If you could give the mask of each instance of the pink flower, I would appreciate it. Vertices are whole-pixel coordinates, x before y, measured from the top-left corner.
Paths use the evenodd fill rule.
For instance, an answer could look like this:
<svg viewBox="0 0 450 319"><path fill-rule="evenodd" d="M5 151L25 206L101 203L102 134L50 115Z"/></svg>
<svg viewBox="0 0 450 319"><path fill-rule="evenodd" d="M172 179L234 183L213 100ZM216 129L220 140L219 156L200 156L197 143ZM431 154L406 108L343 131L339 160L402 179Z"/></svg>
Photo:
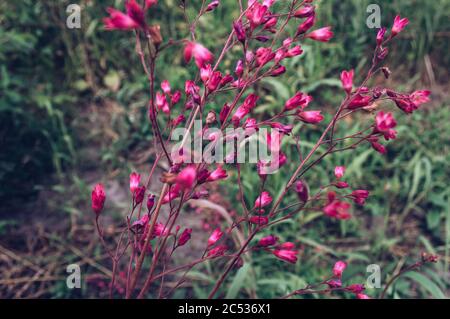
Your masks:
<svg viewBox="0 0 450 319"><path fill-rule="evenodd" d="M371 299L368 295L360 293L356 295L357 299Z"/></svg>
<svg viewBox="0 0 450 319"><path fill-rule="evenodd" d="M334 276L340 279L341 278L343 273L347 266L347 264L343 261L337 261L334 266L333 268L333 272Z"/></svg>
<svg viewBox="0 0 450 319"><path fill-rule="evenodd" d="M140 180L141 178L140 174L136 173L137 172L132 172L130 175L129 181L130 189L131 193L134 193L136 191L140 184Z"/></svg>
<svg viewBox="0 0 450 319"><path fill-rule="evenodd" d="M397 15L394 20L394 22L393 26L391 30L391 37L395 37L398 34L409 24L409 20L406 18L402 18L398 15Z"/></svg>
<svg viewBox="0 0 450 319"><path fill-rule="evenodd" d="M277 24L278 20L276 17L272 17L267 20L264 25L264 29L267 30L272 31L272 28Z"/></svg>
<svg viewBox="0 0 450 319"><path fill-rule="evenodd" d="M255 130L257 130L258 126L256 119L252 118L247 118L243 126L246 131L250 134L254 133Z"/></svg>
<svg viewBox="0 0 450 319"><path fill-rule="evenodd" d="M171 89L170 84L167 80L163 80L161 84L161 88L165 94L169 94L171 93Z"/></svg>
<svg viewBox="0 0 450 319"><path fill-rule="evenodd" d="M296 36L306 33L309 29L311 29L315 22L315 16L314 14L310 16L302 23L301 23L297 29Z"/></svg>
<svg viewBox="0 0 450 319"><path fill-rule="evenodd" d="M144 10L141 6L141 5L136 2L136 0L128 0L125 4L127 15L133 19L141 28L145 29L146 27L145 18L145 14Z"/></svg>
<svg viewBox="0 0 450 319"><path fill-rule="evenodd" d="M307 5L300 8L296 11L295 10L294 16L298 18L305 18L310 17L310 16L315 14L315 8L316 7Z"/></svg>
<svg viewBox="0 0 450 319"><path fill-rule="evenodd" d="M255 2L252 6L247 9L246 16L250 23L251 28L253 29L260 25L264 22L264 18L268 10L268 7L260 4L261 3Z"/></svg>
<svg viewBox="0 0 450 319"><path fill-rule="evenodd" d="M214 0L207 6L206 11L208 12L213 10L218 7L219 3L220 5L219 0Z"/></svg>
<svg viewBox="0 0 450 319"><path fill-rule="evenodd" d="M384 146L378 142L378 139L374 139L372 140L371 141L371 145L378 153L383 154L383 155L387 153L385 146Z"/></svg>
<svg viewBox="0 0 450 319"><path fill-rule="evenodd" d="M286 56L286 57L291 58L302 54L303 52L303 51L300 45L297 45L287 51Z"/></svg>
<svg viewBox="0 0 450 319"><path fill-rule="evenodd" d="M348 210L349 210L351 206L350 203L340 201L336 199L335 198L335 193L331 192L328 193L328 198L329 200L327 205L323 208L323 212L328 216L334 218L344 220L351 218L351 216Z"/></svg>
<svg viewBox="0 0 450 319"><path fill-rule="evenodd" d="M345 289L356 294L358 294L365 290L364 284L354 284L347 286Z"/></svg>
<svg viewBox="0 0 450 319"><path fill-rule="evenodd" d="M336 166L334 172L335 175L337 179L341 179L344 175L346 169L345 166Z"/></svg>
<svg viewBox="0 0 450 319"><path fill-rule="evenodd" d="M269 236L264 237L259 240L258 245L262 247L268 247L276 244L276 243L278 239L277 237L273 235L269 235Z"/></svg>
<svg viewBox="0 0 450 319"><path fill-rule="evenodd" d="M385 113L381 111L376 115L375 122L375 131L383 134L386 140L388 140L396 137L396 131L392 129L397 125L397 123L393 116L391 112Z"/></svg>
<svg viewBox="0 0 450 319"><path fill-rule="evenodd" d="M296 191L299 198L302 202L307 202L309 197L308 187L307 186L304 182L299 180L295 184L295 191Z"/></svg>
<svg viewBox="0 0 450 319"><path fill-rule="evenodd" d="M286 71L286 67L281 65L275 69L271 72L270 76L275 77L276 77L280 75L285 73Z"/></svg>
<svg viewBox="0 0 450 319"><path fill-rule="evenodd" d="M206 63L211 62L212 62L214 58L212 53L206 48L202 45L198 43L188 41L185 47L184 54L184 58L186 62L189 62L192 58L193 57L198 68L199 68L203 67Z"/></svg>
<svg viewBox="0 0 450 319"><path fill-rule="evenodd" d="M252 216L251 218L250 216L249 222L256 225L264 225L268 224L268 217L264 216Z"/></svg>
<svg viewBox="0 0 450 319"><path fill-rule="evenodd" d="M154 5L156 5L158 1L159 0L145 0L145 9L148 9Z"/></svg>
<svg viewBox="0 0 450 319"><path fill-rule="evenodd" d="M266 139L266 143L268 147L271 152L279 152L281 147L282 140L284 136L285 135L281 132L275 129L270 132L271 133L267 132Z"/></svg>
<svg viewBox="0 0 450 319"><path fill-rule="evenodd" d="M392 128L394 128L397 124L395 119L392 114L393 113L387 112L389 113L383 113L385 112L381 111L377 113L375 121L375 126L378 132L384 132Z"/></svg>
<svg viewBox="0 0 450 319"><path fill-rule="evenodd" d="M348 196L352 198L353 198L354 202L358 204L363 205L365 204L365 201L368 197L370 193L366 190L355 190Z"/></svg>
<svg viewBox="0 0 450 319"><path fill-rule="evenodd" d="M207 181L211 181L210 182L219 180L226 179L228 176L225 170L219 164L215 170L210 173L207 179Z"/></svg>
<svg viewBox="0 0 450 319"><path fill-rule="evenodd" d="M170 189L164 196L162 200L162 204L166 204L179 197L180 195L180 186L177 184L175 184L175 186L170 188Z"/></svg>
<svg viewBox="0 0 450 319"><path fill-rule="evenodd" d="M169 234L169 230L167 226L161 223L156 223L154 227L153 236L160 237L162 236L163 237L168 235Z"/></svg>
<svg viewBox="0 0 450 319"><path fill-rule="evenodd" d="M244 70L244 66L242 60L238 60L237 65L236 63L235 73L238 77L242 77L240 76L242 75Z"/></svg>
<svg viewBox="0 0 450 319"><path fill-rule="evenodd" d="M197 86L196 86L195 82L191 80L187 80L185 83L185 93L187 96L194 95L201 89Z"/></svg>
<svg viewBox="0 0 450 319"><path fill-rule="evenodd" d="M244 101L243 105L248 108L251 109L253 109L256 105L257 101L259 100L259 96L255 95L257 94L251 93L253 94L249 94Z"/></svg>
<svg viewBox="0 0 450 319"><path fill-rule="evenodd" d="M126 14L120 11L113 8L108 8L107 11L110 15L109 19L104 17L103 22L106 30L129 30L136 29L140 27L137 21L136 21Z"/></svg>
<svg viewBox="0 0 450 319"><path fill-rule="evenodd" d="M308 95L301 92L297 92L296 94L287 101L286 101L284 109L285 111L289 111L295 109L301 105L302 109L307 106L312 99L312 97L308 96Z"/></svg>
<svg viewBox="0 0 450 319"><path fill-rule="evenodd" d="M137 188L134 194L135 203L136 205L140 204L143 200L145 196L146 187L144 186L142 186Z"/></svg>
<svg viewBox="0 0 450 319"><path fill-rule="evenodd" d="M279 249L292 250L295 248L295 244L291 242L286 242L278 246Z"/></svg>
<svg viewBox="0 0 450 319"><path fill-rule="evenodd" d="M155 98L155 103L158 110L163 110L164 113L166 113L170 112L169 106L167 102L166 95L160 92L157 92Z"/></svg>
<svg viewBox="0 0 450 319"><path fill-rule="evenodd" d="M422 104L429 102L429 96L431 93L431 91L425 90L414 91L410 96L410 98L412 102L417 108Z"/></svg>
<svg viewBox="0 0 450 319"><path fill-rule="evenodd" d="M138 220L134 221L132 225L132 229L136 232L140 232L140 230L145 229L149 221L149 217L148 214L146 214Z"/></svg>
<svg viewBox="0 0 450 319"><path fill-rule="evenodd" d="M263 3L263 5L269 8L278 0L264 0Z"/></svg>
<svg viewBox="0 0 450 319"><path fill-rule="evenodd" d="M180 246L182 246L186 244L191 238L192 229L188 228L186 228L182 233L179 238L178 241L177 245Z"/></svg>
<svg viewBox="0 0 450 319"><path fill-rule="evenodd" d="M259 195L255 201L254 208L262 208L267 206L272 202L272 198L268 192L267 191L263 191L260 196Z"/></svg>
<svg viewBox="0 0 450 319"><path fill-rule="evenodd" d="M347 71L343 70L341 74L341 80L344 91L346 91L348 95L349 94L351 93L353 86L353 84L354 70Z"/></svg>
<svg viewBox="0 0 450 319"><path fill-rule="evenodd" d="M91 198L92 204L92 208L96 215L98 216L101 212L103 210L104 204L106 198L103 184L100 183L95 185L92 191Z"/></svg>
<svg viewBox="0 0 450 319"><path fill-rule="evenodd" d="M215 248L210 250L207 254L207 257L213 258L214 257L222 256L225 252L228 249L226 245L219 245L219 246Z"/></svg>
<svg viewBox="0 0 450 319"><path fill-rule="evenodd" d="M386 31L386 29L387 28L384 27L380 28L377 34L376 41L378 46L380 46L383 42Z"/></svg>
<svg viewBox="0 0 450 319"><path fill-rule="evenodd" d="M216 228L210 236L208 240L208 247L212 246L219 241L222 237L224 233L222 232L220 228Z"/></svg>
<svg viewBox="0 0 450 319"><path fill-rule="evenodd" d="M210 91L215 91L218 87L221 82L222 78L222 76L221 72L217 71L211 75L211 76L208 82L208 84L207 86Z"/></svg>
<svg viewBox="0 0 450 319"><path fill-rule="evenodd" d="M154 205L155 201L155 195L153 194L149 194L147 200L147 204L146 204L148 212L150 213Z"/></svg>
<svg viewBox="0 0 450 319"><path fill-rule="evenodd" d="M210 78L212 74L212 68L210 64L205 64L207 65L203 65L200 69L200 77L205 84L207 83Z"/></svg>
<svg viewBox="0 0 450 319"><path fill-rule="evenodd" d="M178 125L186 120L185 116L182 114L179 115L179 116L174 119L173 118L172 125L174 126L178 126Z"/></svg>
<svg viewBox="0 0 450 319"><path fill-rule="evenodd" d="M324 282L331 288L339 288L343 285L342 284L341 280L337 279L331 279Z"/></svg>
<svg viewBox="0 0 450 319"><path fill-rule="evenodd" d="M299 119L305 123L314 124L320 123L324 118L324 117L325 116L321 115L321 111L303 111L298 114Z"/></svg>
<svg viewBox="0 0 450 319"><path fill-rule="evenodd" d="M348 188L349 186L350 185L346 182L342 181L339 181L335 183L335 186L340 189Z"/></svg>
<svg viewBox="0 0 450 319"><path fill-rule="evenodd" d="M272 252L277 258L278 258L284 261L294 264L297 262L297 258L298 252L297 250L289 250L281 249L277 249Z"/></svg>
<svg viewBox="0 0 450 319"><path fill-rule="evenodd" d="M371 103L372 97L368 96L362 96L361 94L357 94L351 101L348 106L348 109L352 110L363 107L367 106Z"/></svg>
<svg viewBox="0 0 450 319"><path fill-rule="evenodd" d="M251 110L243 105L242 105L238 107L236 111L232 117L232 121L235 126L238 126L240 122L250 111Z"/></svg>
<svg viewBox="0 0 450 319"><path fill-rule="evenodd" d="M220 82L220 87L223 87L234 80L233 76L229 74L226 74L222 79Z"/></svg>
<svg viewBox="0 0 450 319"><path fill-rule="evenodd" d="M263 66L265 65L274 59L276 54L274 53L270 47L266 48L261 47L256 50L256 58L257 66Z"/></svg>
<svg viewBox="0 0 450 319"><path fill-rule="evenodd" d="M238 40L242 43L244 43L246 39L246 33L241 20L238 21L234 22L233 25L234 31Z"/></svg>
<svg viewBox="0 0 450 319"><path fill-rule="evenodd" d="M188 166L182 170L177 176L176 179L176 183L180 188L184 190L191 189L193 185L196 180L197 174L195 166Z"/></svg>
<svg viewBox="0 0 450 319"><path fill-rule="evenodd" d="M305 36L307 38L309 38L316 41L324 42L328 42L333 36L334 35L332 31L331 32L331 27L325 27L313 31Z"/></svg>
<svg viewBox="0 0 450 319"><path fill-rule="evenodd" d="M292 132L293 126L291 125L285 125L281 123L277 122L271 122L270 125L273 128L277 130L281 133L287 135L288 135Z"/></svg>

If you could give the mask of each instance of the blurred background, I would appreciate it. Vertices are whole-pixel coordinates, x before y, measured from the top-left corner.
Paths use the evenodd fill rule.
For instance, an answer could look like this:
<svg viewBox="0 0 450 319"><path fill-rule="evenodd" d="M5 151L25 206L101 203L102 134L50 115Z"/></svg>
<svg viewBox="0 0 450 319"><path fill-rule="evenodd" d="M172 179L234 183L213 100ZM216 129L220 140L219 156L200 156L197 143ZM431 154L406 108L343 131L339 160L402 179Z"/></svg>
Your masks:
<svg viewBox="0 0 450 319"><path fill-rule="evenodd" d="M123 10L123 1L104 0L42 1L21 0L0 2L0 298L107 298L110 266L93 227L93 215L90 209L90 191L93 184L100 181L107 185L108 202L103 223L107 236L113 237L129 205L128 176L132 170L147 172L155 156L151 128L146 118L147 80L134 49L134 38L130 32L104 32L102 22L109 5ZM449 72L450 2L446 0L378 0L383 26L390 27L397 12L411 20L410 24L391 46L387 64L394 73L384 85L406 92L418 89L432 90L432 101L410 117L394 111L399 123L399 138L389 143L387 156L382 156L364 147L355 152L335 154L324 161L306 177L313 190L328 182L335 164L347 166L346 178L352 185L370 190L372 194L365 207L355 207L353 220L343 223L330 222L317 213L305 215L277 226L274 231L282 240L296 241L301 247L300 261L294 266L281 262L264 253L257 254L226 282L226 297L247 297L274 298L327 277L335 260L343 258L350 262L346 277L365 282L367 264L379 264L382 272L382 282L394 272L418 259L422 250L441 255L440 262L417 273L411 273L399 280L389 292L389 298L437 298L449 295L450 205L450 147ZM336 36L329 44L302 43L304 54L289 61L285 76L264 81L255 88L263 97L256 110L257 116L263 117L273 113L276 107L299 90L314 95L314 108L332 112L342 98L339 77L341 70L355 68L357 74L365 74L373 50L376 30L366 27L367 6L375 1L349 0L345 1L317 1L318 26L332 25ZM198 30L199 41L217 54L229 31L233 18L238 16L236 1L222 0L219 9L202 17ZM161 0L149 15L152 25L159 22L164 40L187 38L187 28L177 0ZM167 78L175 89L184 89L184 81L191 78L196 67L183 64L181 47L173 46L162 54L157 66L157 83ZM173 297L205 297L222 266L212 263L191 272L191 281ZM198 228L191 247L184 247L187 256L193 248L207 237L210 225L222 222L221 217L208 208L193 207L186 214L186 224ZM220 194L209 199L233 212L238 190L236 184L228 182L217 185ZM66 288L66 266L72 263L80 264L83 276L82 290ZM253 187L258 180L251 165L244 167L245 193L249 204L257 195ZM68 29L66 8L71 2L81 6L81 29ZM299 124L295 129L301 132L302 148L308 150L321 133L316 128L305 129ZM287 167L271 179L269 190L276 195L291 170ZM356 116L340 126L341 132L356 131L361 125ZM236 57L232 51L220 71L233 71ZM189 16L193 17L200 4L195 1L187 1ZM295 145L286 145L287 158L294 158ZM218 100L210 109L219 110L224 101ZM370 296L379 296L380 290L368 290ZM159 185L156 179L153 186L157 190Z"/></svg>

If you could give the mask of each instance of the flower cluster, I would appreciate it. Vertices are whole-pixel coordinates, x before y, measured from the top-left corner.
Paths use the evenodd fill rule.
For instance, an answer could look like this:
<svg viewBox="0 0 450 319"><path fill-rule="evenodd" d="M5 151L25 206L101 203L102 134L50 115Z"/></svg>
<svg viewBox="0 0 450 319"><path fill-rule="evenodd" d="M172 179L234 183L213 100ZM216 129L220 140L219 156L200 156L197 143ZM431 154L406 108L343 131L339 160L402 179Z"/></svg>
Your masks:
<svg viewBox="0 0 450 319"><path fill-rule="evenodd" d="M391 71L383 64L389 53L388 45L408 24L408 19L396 17L389 36L386 28L381 28L377 34L373 58L367 74L345 69L340 75L343 90L342 101L334 113L329 114L315 106L312 95L299 91L274 109L271 116L263 117L254 113L265 94L257 89L257 83L265 78L282 76L287 70L287 60L303 54L302 44L308 41L328 42L334 37L331 26L318 26L314 1L289 0L288 12L276 10L275 0L249 0L231 26L229 36L219 54L213 54L214 49L205 47L195 36L199 21L205 14L213 14L221 1L204 1L195 20L187 21L191 37L177 41L171 40L165 44L158 25L149 26L147 18L158 1L147 0L140 4L135 0L127 0L125 13L112 8L108 9L109 17L103 20L107 30L134 30L143 69L148 74L150 92L148 112L158 150L146 184L142 183L140 173L132 172L129 179L132 204L124 231L129 236L121 236L121 241L128 237L127 246L131 251L128 255L125 297L144 297L157 277L163 279L171 270L165 270L168 261L180 247L187 246L194 235L206 240L198 259L173 269L187 272L195 266L211 259L223 259L228 260L209 296L214 297L231 271L245 262L243 256L251 252L269 253L279 260L294 264L298 261L299 249L294 242L278 243L278 236L264 234L270 227L288 219L292 219L306 208L323 212L325 218L344 220L352 218L352 204L364 205L370 192L347 182L345 165L336 166L329 185L312 185L315 179L306 173L324 157L335 152L350 150L368 145L383 155L388 151L380 139L387 141L397 138L396 121L392 112L379 111L367 126L365 130L337 138L336 128L341 120L373 105L377 101L391 101L404 113L411 113L429 100L430 91L416 91L410 94L398 92L388 87L370 86L370 81L378 71L389 77ZM228 140L235 137L226 135L225 130L230 127L243 129L246 141L258 130L269 127L265 142L273 155L271 160L259 160L255 168L260 180L258 195L250 205L243 191L239 164L216 164L188 161L190 154L183 140L177 159L168 150L167 136L171 135L175 127L183 124L190 131L196 119L200 119L206 128L216 128L215 133L204 133L209 141L217 141L222 132ZM183 214L187 204L207 198L214 182L225 181L239 185L239 208L231 215L228 229L219 226L208 236L193 228L180 226L178 217ZM155 84L155 65L159 52L170 46L180 45L185 64L195 63L195 71L184 84L184 88L174 88L168 80ZM283 149L287 138L301 144L293 129L298 123L304 130L313 125L323 133L308 153L289 159ZM272 163L281 168L290 160L295 168L280 191L271 195L267 188ZM92 193L92 208L98 219L103 209L106 197L104 187L98 183ZM168 168L160 178L161 186L158 195L149 191L149 185L155 181L153 173L159 161L166 161ZM341 288L341 277L346 266L345 262L337 262L333 270L334 277L326 282L330 288ZM221 71L223 62L231 50L240 54L232 73ZM344 288L365 300L364 286L356 284ZM218 114L210 107L218 96L224 96L227 100ZM117 256L112 256L115 271L123 266ZM287 24L295 24L297 30L290 35L286 28ZM160 214L162 206L168 213L167 219ZM167 122L163 130L160 126L158 119ZM141 41L147 41L148 46L141 45ZM142 271L150 262L149 270ZM324 127L325 118L331 118ZM227 153L227 159L236 155ZM318 148L324 149L319 156ZM255 238L261 238L253 245Z"/></svg>

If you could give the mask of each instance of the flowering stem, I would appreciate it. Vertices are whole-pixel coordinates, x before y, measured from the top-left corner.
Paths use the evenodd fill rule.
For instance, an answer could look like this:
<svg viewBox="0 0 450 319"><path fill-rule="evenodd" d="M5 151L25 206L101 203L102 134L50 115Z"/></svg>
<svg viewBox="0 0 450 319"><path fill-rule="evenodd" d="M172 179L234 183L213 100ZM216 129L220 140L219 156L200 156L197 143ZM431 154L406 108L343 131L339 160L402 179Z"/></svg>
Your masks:
<svg viewBox="0 0 450 319"><path fill-rule="evenodd" d="M130 285L130 289L128 292L126 297L127 299L131 297L131 294L134 289L136 285L139 274L141 270L144 259L145 259L146 253L150 244L152 234L153 234L155 224L159 215L162 204L163 198L168 188L169 184L165 183L162 188L154 213L152 214L149 228L145 242L137 263L134 273L132 277Z"/></svg>
<svg viewBox="0 0 450 319"><path fill-rule="evenodd" d="M208 297L208 299L212 299L226 278L230 271L238 260L247 247L250 243L253 238L259 230L258 226L249 236L240 249L236 255L229 264L224 272L213 288Z"/></svg>

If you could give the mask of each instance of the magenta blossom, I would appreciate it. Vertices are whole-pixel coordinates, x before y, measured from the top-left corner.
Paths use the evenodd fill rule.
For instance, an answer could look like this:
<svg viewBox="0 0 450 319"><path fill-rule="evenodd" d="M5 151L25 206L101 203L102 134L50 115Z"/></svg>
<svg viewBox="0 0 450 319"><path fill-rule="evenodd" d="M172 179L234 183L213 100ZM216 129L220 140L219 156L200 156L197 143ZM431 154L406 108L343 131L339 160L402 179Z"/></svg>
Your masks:
<svg viewBox="0 0 450 319"><path fill-rule="evenodd" d="M219 164L215 170L210 173L207 179L207 181L216 181L224 179L226 179L228 176L225 170Z"/></svg>
<svg viewBox="0 0 450 319"><path fill-rule="evenodd" d="M266 247L275 245L278 239L277 237L273 235L269 235L269 236L264 237L259 240L258 245L262 247Z"/></svg>
<svg viewBox="0 0 450 319"><path fill-rule="evenodd" d="M394 22L393 26L391 30L391 37L395 37L398 34L409 24L409 20L406 18L402 18L398 15L397 15L394 20Z"/></svg>
<svg viewBox="0 0 450 319"><path fill-rule="evenodd" d="M313 31L305 36L307 38L309 38L316 41L323 42L328 42L333 36L334 35L332 31L331 32L331 27L328 26L328 27L321 28Z"/></svg>
<svg viewBox="0 0 450 319"><path fill-rule="evenodd" d="M347 71L343 70L341 74L341 81L344 91L346 91L348 95L349 94L351 93L353 86L353 84L354 70Z"/></svg>
<svg viewBox="0 0 450 319"><path fill-rule="evenodd" d="M328 216L334 218L344 220L350 219L351 217L349 210L351 207L350 203L345 202L337 200L336 198L336 194L333 192L329 192L328 195L328 204L323 208L323 212Z"/></svg>
<svg viewBox="0 0 450 319"><path fill-rule="evenodd" d="M268 206L272 202L272 198L268 192L266 191L265 191L261 193L261 194L255 201L254 208L262 208Z"/></svg>
<svg viewBox="0 0 450 319"><path fill-rule="evenodd" d="M96 215L98 216L101 212L103 209L106 197L105 195L104 188L103 184L100 183L95 185L92 191L91 198L92 204L92 208Z"/></svg>
<svg viewBox="0 0 450 319"><path fill-rule="evenodd" d="M193 57L198 68L202 68L206 63L211 62L212 62L214 58L212 53L206 48L202 45L198 43L189 41L186 45L185 47L184 54L184 58L186 62L189 62L192 58Z"/></svg>
<svg viewBox="0 0 450 319"><path fill-rule="evenodd" d="M284 261L295 264L297 261L297 259L298 251L292 250L274 250L273 253L276 257Z"/></svg>
<svg viewBox="0 0 450 319"><path fill-rule="evenodd" d="M223 233L220 228L216 228L210 236L208 240L208 247L212 246L216 243L222 238L223 234Z"/></svg>
<svg viewBox="0 0 450 319"><path fill-rule="evenodd" d="M176 178L176 182L179 187L184 190L191 189L196 180L197 176L196 168L193 166L188 166L181 171Z"/></svg>
<svg viewBox="0 0 450 319"><path fill-rule="evenodd" d="M130 175L129 182L130 192L133 193L137 190L140 184L141 177L140 174L136 173L137 172L132 172Z"/></svg>
<svg viewBox="0 0 450 319"><path fill-rule="evenodd" d="M336 166L334 172L335 176L337 179L341 179L344 175L346 169L345 166Z"/></svg>
<svg viewBox="0 0 450 319"><path fill-rule="evenodd" d="M178 241L177 245L180 246L182 246L186 244L191 238L192 229L188 228L186 228L182 233L179 238Z"/></svg>
<svg viewBox="0 0 450 319"><path fill-rule="evenodd" d="M302 111L304 112L299 112L298 115L299 119L305 123L314 124L320 123L324 118L324 117L321 113L321 111Z"/></svg>
<svg viewBox="0 0 450 319"><path fill-rule="evenodd" d="M334 276L340 279L341 278L343 273L347 266L347 264L343 261L337 261L334 266L333 268L333 272Z"/></svg>

